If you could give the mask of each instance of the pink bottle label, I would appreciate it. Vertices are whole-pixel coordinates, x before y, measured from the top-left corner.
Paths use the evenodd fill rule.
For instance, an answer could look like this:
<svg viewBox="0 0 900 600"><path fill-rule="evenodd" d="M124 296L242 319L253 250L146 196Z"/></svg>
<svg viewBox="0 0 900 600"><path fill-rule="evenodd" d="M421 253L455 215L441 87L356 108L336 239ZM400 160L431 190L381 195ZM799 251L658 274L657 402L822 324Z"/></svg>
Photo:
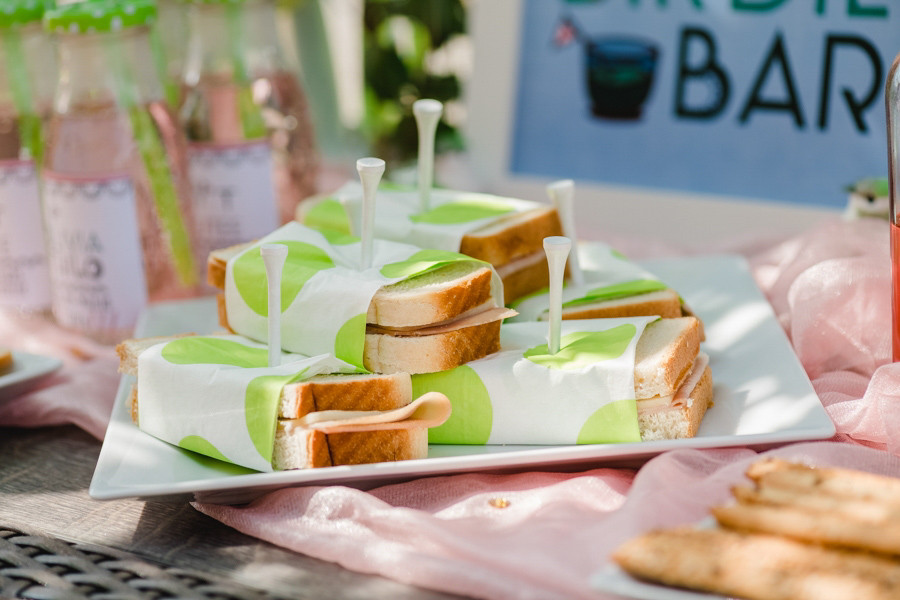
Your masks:
<svg viewBox="0 0 900 600"><path fill-rule="evenodd" d="M0 161L0 305L32 312L44 311L50 309L50 286L38 181L33 161Z"/></svg>
<svg viewBox="0 0 900 600"><path fill-rule="evenodd" d="M133 328L147 300L147 295L135 202L134 186L130 178L119 176L104 178L83 179L45 172L43 176L45 215L49 245L50 271L53 284L53 312L61 325L87 332L93 332Z"/></svg>
<svg viewBox="0 0 900 600"><path fill-rule="evenodd" d="M276 195L273 180L273 160L268 141L229 145L205 144L191 144L189 155L190 180L192 185L194 214L201 256L207 255L210 251L257 239L273 231L278 225Z"/></svg>

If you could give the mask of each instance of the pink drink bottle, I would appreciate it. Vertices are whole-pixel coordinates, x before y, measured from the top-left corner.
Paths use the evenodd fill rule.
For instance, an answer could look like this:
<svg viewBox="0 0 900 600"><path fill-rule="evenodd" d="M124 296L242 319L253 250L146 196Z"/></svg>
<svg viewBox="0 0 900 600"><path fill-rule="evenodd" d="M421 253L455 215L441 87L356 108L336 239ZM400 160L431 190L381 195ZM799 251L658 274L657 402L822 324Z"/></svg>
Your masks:
<svg viewBox="0 0 900 600"><path fill-rule="evenodd" d="M276 7L273 0L194 0L190 5L190 41L185 64L183 98L179 115L189 142L189 161L201 253L252 240L269 233L279 225L293 219L296 205L316 192L317 162L314 136L307 101L276 25Z"/></svg>
<svg viewBox="0 0 900 600"><path fill-rule="evenodd" d="M44 9L42 3L22 0L1 0L0 5L0 307L14 315L45 315L49 312L51 299L49 274L41 207L38 169L43 151L42 120L50 106L49 92L55 79L52 46L41 25Z"/></svg>
<svg viewBox="0 0 900 600"><path fill-rule="evenodd" d="M110 344L130 335L141 311L148 302L194 295L199 288L191 240L190 189L187 178L184 138L171 111L163 99L163 90L150 52L149 29L156 16L156 6L151 0L101 0L63 5L45 14L45 27L58 37L59 78L47 132L43 174L44 208L49 243L54 315L60 324Z"/></svg>

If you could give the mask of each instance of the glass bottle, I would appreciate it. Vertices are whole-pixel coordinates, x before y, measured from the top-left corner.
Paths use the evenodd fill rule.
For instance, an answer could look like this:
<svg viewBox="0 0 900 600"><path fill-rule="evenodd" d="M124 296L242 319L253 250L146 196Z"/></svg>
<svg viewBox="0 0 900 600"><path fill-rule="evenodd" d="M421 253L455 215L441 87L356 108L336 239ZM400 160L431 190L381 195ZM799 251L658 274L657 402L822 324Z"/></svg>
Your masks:
<svg viewBox="0 0 900 600"><path fill-rule="evenodd" d="M189 160L200 246L206 252L257 238L272 231L279 224L293 219L297 203L315 193L317 163L314 136L306 98L294 68L289 62L277 30L277 12L274 0L195 0L190 6L190 38L184 74L183 100L179 115L189 141Z"/></svg>
<svg viewBox="0 0 900 600"><path fill-rule="evenodd" d="M891 258L892 266L892 360L900 363L900 198L898 198L900 182L900 55L897 56L888 75L886 87L886 108L887 116L889 179L890 183L889 205Z"/></svg>
<svg viewBox="0 0 900 600"><path fill-rule="evenodd" d="M182 0L157 0L157 22L151 29L151 45L153 53L153 57L163 85L165 97L171 107L179 107L181 100L181 81L188 40L188 29L186 3Z"/></svg>
<svg viewBox="0 0 900 600"><path fill-rule="evenodd" d="M130 334L145 303L196 294L197 274L190 237L190 188L186 173L185 142L170 107L166 104L149 45L149 28L156 16L156 6L151 0L100 0L63 5L46 13L45 27L56 34L59 60L59 77L47 134L42 173L45 219L48 233L54 315L60 324L104 342L115 342Z"/></svg>
<svg viewBox="0 0 900 600"><path fill-rule="evenodd" d="M1 0L0 5L0 307L13 313L43 315L49 312L51 300L49 275L42 218L38 170L43 150L41 120L46 116L50 106L49 91L55 78L52 46L41 25L44 8L42 2L27 2L23 0Z"/></svg>

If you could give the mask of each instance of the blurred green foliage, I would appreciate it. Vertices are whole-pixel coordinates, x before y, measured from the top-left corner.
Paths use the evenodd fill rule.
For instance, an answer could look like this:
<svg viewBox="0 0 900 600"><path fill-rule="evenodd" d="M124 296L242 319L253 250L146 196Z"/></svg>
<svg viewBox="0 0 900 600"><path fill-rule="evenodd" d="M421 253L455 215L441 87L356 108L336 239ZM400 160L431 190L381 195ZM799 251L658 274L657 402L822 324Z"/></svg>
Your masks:
<svg viewBox="0 0 900 600"><path fill-rule="evenodd" d="M428 71L426 57L446 44L456 36L466 34L466 10L463 0L365 0L364 20L365 123L362 129L373 153L391 164L403 165L416 157L418 145L417 130L411 106L419 98L431 98L446 103L461 99L462 83L456 73L437 74ZM458 128L448 122L446 112L437 129L435 153L462 149L463 141Z"/></svg>

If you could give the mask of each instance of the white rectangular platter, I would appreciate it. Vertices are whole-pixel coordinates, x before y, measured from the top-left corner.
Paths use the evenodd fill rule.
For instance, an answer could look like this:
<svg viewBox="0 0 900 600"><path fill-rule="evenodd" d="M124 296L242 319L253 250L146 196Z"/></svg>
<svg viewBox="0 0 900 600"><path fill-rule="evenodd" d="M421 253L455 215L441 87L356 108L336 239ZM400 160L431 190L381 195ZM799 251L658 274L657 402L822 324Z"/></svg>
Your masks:
<svg viewBox="0 0 900 600"><path fill-rule="evenodd" d="M281 487L313 485L343 485L364 489L425 476L478 471L509 472L527 470L582 470L598 465L635 464L666 451L681 448L747 447L762 448L791 442L831 438L836 432L768 302L754 282L744 258L732 255L707 255L649 261L641 263L678 292L705 323L704 350L709 354L714 383L714 405L708 412L696 438L639 443L563 446L430 446L428 459L269 473L254 472L174 447L141 432L131 422L126 402L133 379L123 377L90 488L91 497L102 500L133 497L180 501L195 499L203 502L239 504ZM138 337L188 332L207 333L218 330L214 299L204 299L156 305L147 310L136 331ZM586 243L579 249L583 268L591 269L591 245Z"/></svg>

